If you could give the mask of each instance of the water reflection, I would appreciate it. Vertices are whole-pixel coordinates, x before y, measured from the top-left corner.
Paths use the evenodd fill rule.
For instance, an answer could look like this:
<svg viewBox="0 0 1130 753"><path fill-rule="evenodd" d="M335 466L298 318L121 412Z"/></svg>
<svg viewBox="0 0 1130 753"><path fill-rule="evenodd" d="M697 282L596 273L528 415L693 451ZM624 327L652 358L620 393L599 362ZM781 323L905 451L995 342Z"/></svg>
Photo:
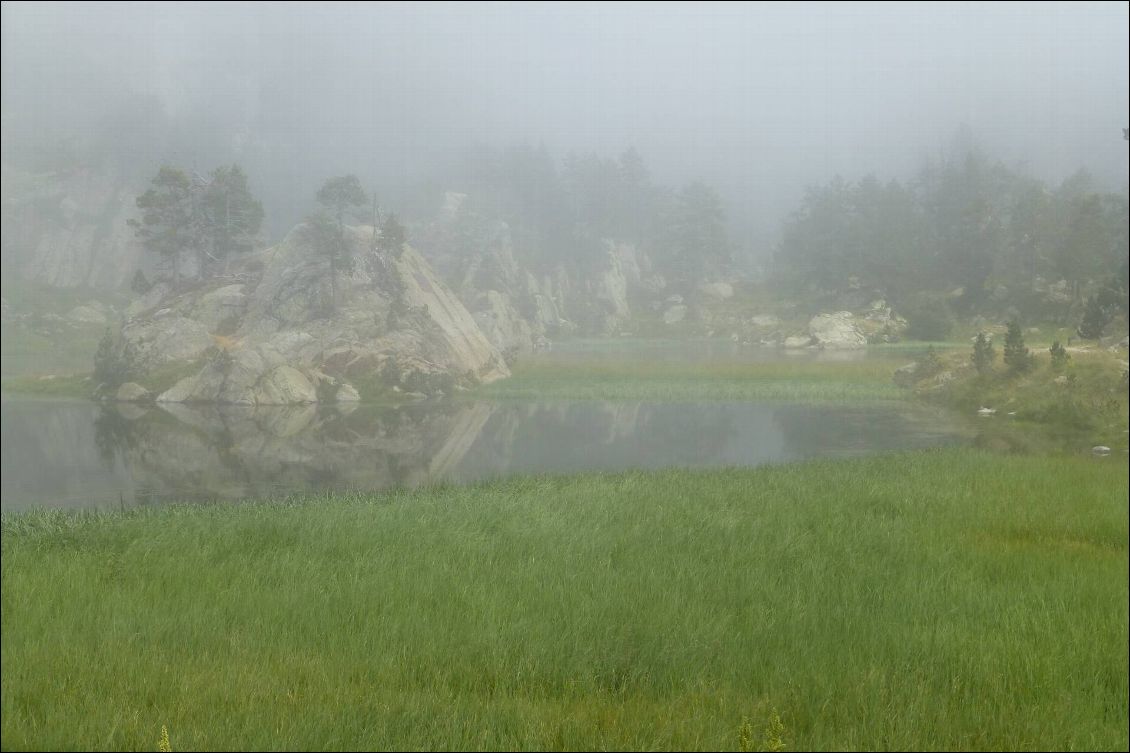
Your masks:
<svg viewBox="0 0 1130 753"><path fill-rule="evenodd" d="M271 408L173 405L158 407L5 399L3 403L3 509L45 505L73 507L150 504L173 500L235 499L334 489L378 489L446 480L464 482L508 474L671 467L748 466L820 456L837 456L968 441L967 434L940 414L905 404L818 406L773 403L503 402L433 402L395 408L302 406Z"/></svg>

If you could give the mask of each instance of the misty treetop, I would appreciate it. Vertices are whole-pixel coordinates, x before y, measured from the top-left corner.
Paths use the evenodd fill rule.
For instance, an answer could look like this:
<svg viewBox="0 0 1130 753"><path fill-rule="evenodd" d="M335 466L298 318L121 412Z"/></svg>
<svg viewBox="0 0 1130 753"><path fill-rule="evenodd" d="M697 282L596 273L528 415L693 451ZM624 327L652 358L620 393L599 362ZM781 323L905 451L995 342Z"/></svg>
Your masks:
<svg viewBox="0 0 1130 753"><path fill-rule="evenodd" d="M170 267L174 284L179 278L181 256L198 241L194 234L195 229L192 181L184 171L170 166L162 166L152 181L151 187L136 200L137 207L142 213L140 220L132 219L128 222L146 249L161 256Z"/></svg>
<svg viewBox="0 0 1130 753"><path fill-rule="evenodd" d="M315 196L318 202L331 213L340 228L343 224L346 211L352 209L356 210L367 204L368 198L357 176L351 174L327 179Z"/></svg>
<svg viewBox="0 0 1130 753"><path fill-rule="evenodd" d="M395 213L390 213L381 224L380 230L377 241L377 247L379 251L399 257L407 240L406 230L399 221Z"/></svg>
<svg viewBox="0 0 1130 753"><path fill-rule="evenodd" d="M924 166L914 181L883 183L871 176L854 183L838 179L808 190L798 210L786 222L776 261L780 276L798 286L816 286L835 291L853 276L903 302L918 292L957 293L948 299L960 314L981 309L994 293L1000 302L1039 317L1031 293L1035 287L1064 280L1060 297L1078 302L1088 287L1121 291L1106 297L1126 299L1127 196L1097 192L1088 174L1081 171L1054 188L991 160L974 148L959 157Z"/></svg>
<svg viewBox="0 0 1130 753"><path fill-rule="evenodd" d="M195 277L203 278L215 272L218 267L233 255L251 250L262 224L264 213L262 205L250 192L246 174L235 164L216 168L208 177L190 175L182 169L167 165L161 167L148 188L135 202L142 216L128 222L147 250L160 256L170 271L174 285L181 280L182 260L187 256L195 262Z"/></svg>
<svg viewBox="0 0 1130 753"><path fill-rule="evenodd" d="M213 260L225 259L236 253L241 253L251 250L256 236L260 229L264 214L263 206L250 192L246 175L238 165L216 167L200 195L200 217Z"/></svg>
<svg viewBox="0 0 1130 753"><path fill-rule="evenodd" d="M640 152L631 147L615 159L570 152L557 165L546 148L524 145L496 151L484 148L466 154L454 168L445 171L432 182L466 191L469 209L485 218L498 218L507 222L513 234L515 249L525 262L536 268L560 264L583 266L603 261L606 239L634 244L649 253L658 271L678 287L730 270L731 247L727 237L727 218L722 200L715 190L701 183L692 183L677 191L654 183ZM483 228L475 228L464 215L460 232L467 248L482 242Z"/></svg>
<svg viewBox="0 0 1130 753"><path fill-rule="evenodd" d="M338 304L337 279L339 274L352 272L355 261L350 251L343 227L330 213L324 210L319 210L306 217L304 229L306 239L312 253L324 259L328 268L328 278L330 289L329 306L331 310L336 310Z"/></svg>

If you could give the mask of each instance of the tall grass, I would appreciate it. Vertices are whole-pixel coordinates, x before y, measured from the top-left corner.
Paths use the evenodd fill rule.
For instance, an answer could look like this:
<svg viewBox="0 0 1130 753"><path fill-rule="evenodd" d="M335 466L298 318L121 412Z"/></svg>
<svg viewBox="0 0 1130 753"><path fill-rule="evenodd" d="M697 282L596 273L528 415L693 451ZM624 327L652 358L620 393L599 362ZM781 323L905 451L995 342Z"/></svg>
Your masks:
<svg viewBox="0 0 1130 753"><path fill-rule="evenodd" d="M4 518L2 540L2 736L5 749L52 748L152 749L165 725L173 749L683 749L1127 749L1127 465L1125 459L1008 457L967 450L944 450L743 470L525 478L460 488L71 516L42 512Z"/></svg>
<svg viewBox="0 0 1130 753"><path fill-rule="evenodd" d="M983 405L1027 424L1026 431L1077 435L1084 446L1103 444L1121 451L1127 450L1127 426L1130 421L1130 405L1122 363L1118 357L1106 351L1076 352L1062 369L1055 367L1047 350L1037 350L1032 355L1032 368L1023 374L1011 374L998 363L988 374L978 374L970 367L967 353L948 354L942 362L961 376L938 389L925 391L925 397L970 415Z"/></svg>
<svg viewBox="0 0 1130 753"><path fill-rule="evenodd" d="M623 399L664 401L713 399L730 401L751 399L817 401L842 401L898 398L904 394L890 380L897 364L889 359L859 359L839 361L817 361L803 356L793 360L753 361L697 361L663 360L642 355L628 359L613 357L546 355L520 362L514 369L512 377L481 388L476 394L499 398Z"/></svg>

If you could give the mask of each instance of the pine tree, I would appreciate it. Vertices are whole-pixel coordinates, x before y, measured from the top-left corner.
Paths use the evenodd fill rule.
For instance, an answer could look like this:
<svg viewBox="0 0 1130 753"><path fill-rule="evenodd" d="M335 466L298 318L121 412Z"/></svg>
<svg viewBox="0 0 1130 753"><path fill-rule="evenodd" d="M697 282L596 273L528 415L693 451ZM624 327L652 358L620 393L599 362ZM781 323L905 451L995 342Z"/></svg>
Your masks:
<svg viewBox="0 0 1130 753"><path fill-rule="evenodd" d="M344 229L344 216L348 209L364 206L367 202L367 197L357 176L351 174L328 179L317 192L316 199L325 209L306 218L312 247L316 253L326 258L329 265L331 308L337 310L337 277L340 272L352 272L353 260Z"/></svg>
<svg viewBox="0 0 1130 753"><path fill-rule="evenodd" d="M395 214L390 214L382 225L378 246L381 251L398 258L403 253L403 247L406 242L406 235L404 227L398 221Z"/></svg>
<svg viewBox="0 0 1130 753"><path fill-rule="evenodd" d="M211 180L203 190L199 203L199 223L204 241L200 264L202 274L209 261L216 262L229 259L232 254L251 250L256 235L260 229L264 214L262 205L249 191L246 174L237 165L216 168L211 174Z"/></svg>
<svg viewBox="0 0 1130 753"><path fill-rule="evenodd" d="M142 270L138 269L131 281L131 290L139 295L143 295L149 291L152 287L152 285L146 277Z"/></svg>
<svg viewBox="0 0 1130 753"><path fill-rule="evenodd" d="M995 358L995 351L993 347L991 339L987 338L984 332L980 332L975 340L973 350L972 361L978 373L983 374L991 373Z"/></svg>
<svg viewBox="0 0 1130 753"><path fill-rule="evenodd" d="M928 348L919 368L919 373L922 378L929 378L941 372L945 366L934 347L931 344Z"/></svg>
<svg viewBox="0 0 1130 753"><path fill-rule="evenodd" d="M339 273L350 273L354 267L354 261L348 243L339 230L333 217L325 212L318 212L307 217L306 224L307 239L313 252L326 260L328 266L330 289L330 309L337 311L337 277Z"/></svg>
<svg viewBox="0 0 1130 753"><path fill-rule="evenodd" d="M1085 339L1099 339L1102 335L1103 331L1112 318L1109 309L1105 306L1101 295L1097 294L1088 298L1081 323L1076 330L1079 336Z"/></svg>
<svg viewBox="0 0 1130 753"><path fill-rule="evenodd" d="M142 212L141 219L128 221L147 250L161 255L171 267L174 286L179 279L182 256L189 253L196 259L197 276L204 278L212 264L237 252L249 249L262 224L263 210L261 203L252 196L248 188L246 176L237 165L217 168L207 180L198 176L192 177L178 168L166 165L161 167L150 188L136 200L136 205Z"/></svg>
<svg viewBox="0 0 1130 753"><path fill-rule="evenodd" d="M199 243L196 225L194 190L191 179L184 171L165 164L160 168L149 189L136 200L136 207L143 212L140 220L132 219L127 222L147 250L160 256L170 265L174 287L179 281L181 255L198 247Z"/></svg>
<svg viewBox="0 0 1130 753"><path fill-rule="evenodd" d="M1009 323L1005 341L1004 356L1004 361L1010 372L1016 374L1027 372L1032 366L1033 360L1028 348L1024 345L1023 336L1019 324L1014 320Z"/></svg>
<svg viewBox="0 0 1130 753"><path fill-rule="evenodd" d="M343 233L345 212L351 208L358 208L364 206L368 200L357 176L353 174L327 179L316 195L317 201L331 213L337 224L339 232Z"/></svg>

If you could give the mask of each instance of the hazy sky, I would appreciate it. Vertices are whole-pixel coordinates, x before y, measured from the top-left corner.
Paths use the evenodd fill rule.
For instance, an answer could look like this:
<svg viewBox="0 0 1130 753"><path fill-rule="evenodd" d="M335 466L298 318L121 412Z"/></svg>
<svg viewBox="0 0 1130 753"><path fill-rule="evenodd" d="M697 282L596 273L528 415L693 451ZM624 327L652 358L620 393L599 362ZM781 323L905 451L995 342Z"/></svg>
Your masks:
<svg viewBox="0 0 1130 753"><path fill-rule="evenodd" d="M544 142L557 157L572 148L614 155L634 144L663 183L700 178L721 189L737 222L761 238L798 199L803 185L839 175L908 176L925 156L939 154L959 127L966 124L989 151L1055 181L1084 165L1108 186L1122 188L1127 183L1127 149L1119 130L1128 124L1128 3L1121 3L781 4L268 4L3 4L3 124L5 136L30 129L63 133L92 127L112 105L133 92L156 94L172 117L191 114L210 137L238 152L250 145L295 167L275 172L272 180L313 180L307 173L380 172L389 180L410 180L466 143Z"/></svg>

